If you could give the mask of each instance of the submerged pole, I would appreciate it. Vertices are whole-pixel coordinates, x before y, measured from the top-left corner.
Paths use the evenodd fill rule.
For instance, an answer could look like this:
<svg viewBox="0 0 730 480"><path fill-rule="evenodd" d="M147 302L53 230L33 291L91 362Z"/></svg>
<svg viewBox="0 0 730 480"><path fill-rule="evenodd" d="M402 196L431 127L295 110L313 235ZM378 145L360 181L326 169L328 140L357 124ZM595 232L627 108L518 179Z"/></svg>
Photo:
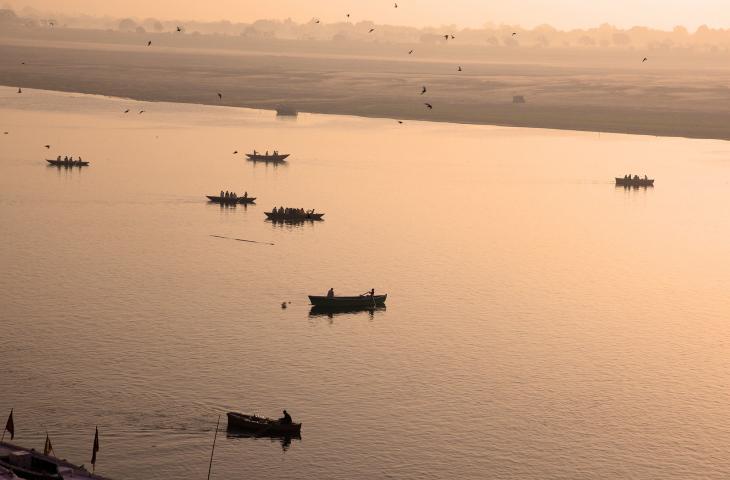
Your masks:
<svg viewBox="0 0 730 480"><path fill-rule="evenodd" d="M210 480L213 459L216 441L221 415L219 414L218 420L214 437L212 448L208 474L208 480Z"/></svg>

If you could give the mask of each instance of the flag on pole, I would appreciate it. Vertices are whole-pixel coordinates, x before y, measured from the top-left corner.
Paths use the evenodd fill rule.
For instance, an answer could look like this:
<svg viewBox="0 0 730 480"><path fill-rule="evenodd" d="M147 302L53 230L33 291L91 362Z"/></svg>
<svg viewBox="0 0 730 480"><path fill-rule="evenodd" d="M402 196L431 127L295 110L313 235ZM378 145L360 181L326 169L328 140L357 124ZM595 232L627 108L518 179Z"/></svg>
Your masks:
<svg viewBox="0 0 730 480"><path fill-rule="evenodd" d="M53 449L48 433L47 434L44 447L44 455L51 455L55 456L55 452L53 452Z"/></svg>
<svg viewBox="0 0 730 480"><path fill-rule="evenodd" d="M9 432L11 436L11 440L14 439L14 427L13 414L13 410L12 408L7 421L6 423L5 430L5 431Z"/></svg>
<svg viewBox="0 0 730 480"><path fill-rule="evenodd" d="M96 455L99 450L98 429L98 425L96 428L94 441L93 446L93 451L92 456L91 463L95 468L96 459Z"/></svg>

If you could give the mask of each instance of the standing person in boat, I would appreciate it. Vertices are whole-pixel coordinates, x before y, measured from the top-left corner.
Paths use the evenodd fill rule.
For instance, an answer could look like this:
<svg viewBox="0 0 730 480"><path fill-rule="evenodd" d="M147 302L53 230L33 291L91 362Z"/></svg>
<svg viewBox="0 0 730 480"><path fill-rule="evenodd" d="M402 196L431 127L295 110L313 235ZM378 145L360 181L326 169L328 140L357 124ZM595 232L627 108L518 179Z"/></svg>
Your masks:
<svg viewBox="0 0 730 480"><path fill-rule="evenodd" d="M332 288L330 288L327 294L327 298L334 298L334 289Z"/></svg>
<svg viewBox="0 0 730 480"><path fill-rule="evenodd" d="M247 190L246 192L245 190L243 198L246 199L248 198Z"/></svg>
<svg viewBox="0 0 730 480"><path fill-rule="evenodd" d="M292 422L292 418L285 409L284 411L283 409L283 414L284 416L280 419L279 420L281 424L286 425L290 425L294 422Z"/></svg>
<svg viewBox="0 0 730 480"><path fill-rule="evenodd" d="M224 192L222 189L220 192L220 199L223 200L224 198Z"/></svg>

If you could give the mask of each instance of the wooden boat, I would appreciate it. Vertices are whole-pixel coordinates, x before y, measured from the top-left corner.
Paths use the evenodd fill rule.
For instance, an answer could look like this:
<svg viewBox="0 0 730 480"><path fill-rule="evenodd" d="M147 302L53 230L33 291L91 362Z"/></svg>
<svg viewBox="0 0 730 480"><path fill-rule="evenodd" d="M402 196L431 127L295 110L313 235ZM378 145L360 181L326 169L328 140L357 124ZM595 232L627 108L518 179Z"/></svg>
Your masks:
<svg viewBox="0 0 730 480"><path fill-rule="evenodd" d="M79 161L75 160L71 162L72 161L57 160L49 159L45 159L50 165L60 167L68 167L66 168L77 167L88 166L90 162L86 161Z"/></svg>
<svg viewBox="0 0 730 480"><path fill-rule="evenodd" d="M631 178L615 177L615 182L616 186L639 187L649 187L654 185L654 179L636 178Z"/></svg>
<svg viewBox="0 0 730 480"><path fill-rule="evenodd" d="M268 219L273 221L288 222L320 221L324 220L323 219L324 213L304 213L306 214L288 213L290 214L285 213L281 214L277 212L264 212Z"/></svg>
<svg viewBox="0 0 730 480"><path fill-rule="evenodd" d="M211 202L228 205L233 204L251 204L255 203L256 197L237 197L235 200L231 198L226 198L218 196L206 196L209 200Z"/></svg>
<svg viewBox="0 0 730 480"><path fill-rule="evenodd" d="M301 431L301 423L284 424L277 420L234 412L227 412L228 422L228 428L246 431L258 436L299 436Z"/></svg>
<svg viewBox="0 0 730 480"><path fill-rule="evenodd" d="M308 296L311 304L319 308L338 309L367 308L383 307L387 298L387 294L373 296L369 295L349 296L336 296L332 297L324 296Z"/></svg>
<svg viewBox="0 0 730 480"><path fill-rule="evenodd" d="M52 456L44 455L39 452L6 442L0 442L0 473L4 469L10 471L20 479L33 480L62 480L66 479L93 480L109 480L101 476L90 473L85 468ZM0 479L13 478L0 475Z"/></svg>
<svg viewBox="0 0 730 480"><path fill-rule="evenodd" d="M256 153L254 154L246 154L247 158L252 161L275 162L284 162L291 154L262 154Z"/></svg>
<svg viewBox="0 0 730 480"><path fill-rule="evenodd" d="M10 470L0 467L0 480L18 480L19 478Z"/></svg>

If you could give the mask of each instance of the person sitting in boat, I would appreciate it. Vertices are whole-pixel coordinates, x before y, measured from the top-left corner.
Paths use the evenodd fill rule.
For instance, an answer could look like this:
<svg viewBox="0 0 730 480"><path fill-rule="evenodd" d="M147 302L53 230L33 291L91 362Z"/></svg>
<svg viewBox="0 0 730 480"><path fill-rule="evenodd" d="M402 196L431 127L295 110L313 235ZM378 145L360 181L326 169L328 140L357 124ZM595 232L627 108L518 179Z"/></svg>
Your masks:
<svg viewBox="0 0 730 480"><path fill-rule="evenodd" d="M243 198L245 199L248 198L247 190L246 192L245 190Z"/></svg>
<svg viewBox="0 0 730 480"><path fill-rule="evenodd" d="M648 176L646 174L644 177L644 180L648 180Z"/></svg>
<svg viewBox="0 0 730 480"><path fill-rule="evenodd" d="M220 199L223 199L224 197L224 192L222 189L220 192Z"/></svg>
<svg viewBox="0 0 730 480"><path fill-rule="evenodd" d="M283 409L283 417L279 419L279 422L284 425L290 425L294 422L292 422L292 418L285 409L284 411Z"/></svg>
<svg viewBox="0 0 730 480"><path fill-rule="evenodd" d="M265 154L266 157L270 156L269 155L268 149Z"/></svg>
<svg viewBox="0 0 730 480"><path fill-rule="evenodd" d="M635 175L634 178L634 180L639 180L639 176L637 175Z"/></svg>
<svg viewBox="0 0 730 480"><path fill-rule="evenodd" d="M65 156L63 160L64 160L64 163L68 162L68 156Z"/></svg>
<svg viewBox="0 0 730 480"><path fill-rule="evenodd" d="M254 148L253 153L253 155L256 156L257 154L257 152Z"/></svg>
<svg viewBox="0 0 730 480"><path fill-rule="evenodd" d="M332 288L330 288L327 294L327 298L334 298L334 289Z"/></svg>
<svg viewBox="0 0 730 480"><path fill-rule="evenodd" d="M58 154L57 161L61 161L61 156L59 155Z"/></svg>

